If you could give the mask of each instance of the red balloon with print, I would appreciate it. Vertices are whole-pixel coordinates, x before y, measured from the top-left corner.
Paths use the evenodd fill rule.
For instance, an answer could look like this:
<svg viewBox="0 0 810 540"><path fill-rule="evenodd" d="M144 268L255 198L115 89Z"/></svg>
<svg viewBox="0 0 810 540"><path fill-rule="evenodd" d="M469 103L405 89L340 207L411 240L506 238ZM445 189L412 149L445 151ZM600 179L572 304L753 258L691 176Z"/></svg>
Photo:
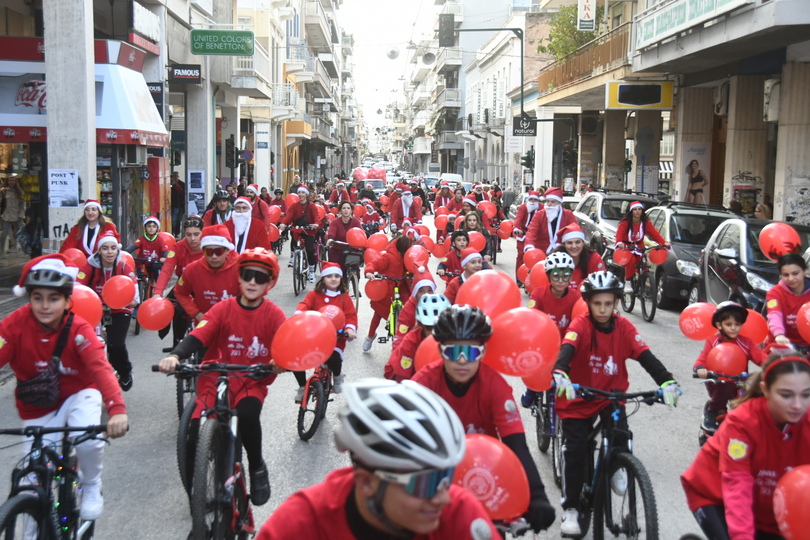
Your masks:
<svg viewBox="0 0 810 540"><path fill-rule="evenodd" d="M414 367L415 371L419 371L422 367L441 359L438 347L438 343L432 335L428 335L420 344L417 349L414 359Z"/></svg>
<svg viewBox="0 0 810 540"><path fill-rule="evenodd" d="M756 344L760 344L767 338L769 331L766 319L759 313L751 309L747 309L748 315L746 321L742 326L740 330L740 334L751 339Z"/></svg>
<svg viewBox="0 0 810 540"><path fill-rule="evenodd" d="M530 499L528 480L523 466L512 450L500 441L487 435L479 434L467 434L466 439L466 450L462 461L457 465L454 477L454 483L463 487L475 496L483 506L492 520L509 520L519 517L527 511Z"/></svg>
<svg viewBox="0 0 810 540"><path fill-rule="evenodd" d="M486 247L486 237L482 233L475 231L468 231L469 241L469 246L477 251L483 251Z"/></svg>
<svg viewBox="0 0 810 540"><path fill-rule="evenodd" d="M796 467L785 473L778 481L773 497L773 508L774 514L780 534L787 540L801 540L807 538L807 533L810 528L810 489L810 465L804 464Z"/></svg>
<svg viewBox="0 0 810 540"><path fill-rule="evenodd" d="M164 241L166 247L169 251L174 247L177 241L175 237L169 232L164 231L159 233L159 235Z"/></svg>
<svg viewBox="0 0 810 540"><path fill-rule="evenodd" d="M337 336L333 322L325 314L315 311L306 311L293 315L282 324L276 333L271 345L271 355L275 363L285 369L299 371L312 369L324 363L332 354L337 341Z"/></svg>
<svg viewBox="0 0 810 540"><path fill-rule="evenodd" d="M269 208L268 218L272 224L278 224L281 217L282 212L281 211L281 207L276 205L270 205Z"/></svg>
<svg viewBox="0 0 810 540"><path fill-rule="evenodd" d="M81 284L75 282L70 300L71 304L71 311L86 321L93 327L99 326L103 313L102 301L94 290Z"/></svg>
<svg viewBox="0 0 810 540"><path fill-rule="evenodd" d="M355 227L346 232L347 243L351 246L355 248L361 249L366 247L368 239L363 229Z"/></svg>
<svg viewBox="0 0 810 540"><path fill-rule="evenodd" d="M711 304L703 302L699 302L688 306L681 312L679 319L679 326L682 332L687 338L699 341L704 341L715 334L718 330L711 324L712 316L716 308Z"/></svg>
<svg viewBox="0 0 810 540"><path fill-rule="evenodd" d="M113 309L120 309L124 308L132 303L135 297L136 289L135 284L128 276L118 275L110 278L104 285L102 289L102 297L106 305Z"/></svg>
<svg viewBox="0 0 810 540"><path fill-rule="evenodd" d="M537 263L546 259L546 255L544 251L539 249L533 249L524 253L523 261L526 266L530 269L534 267Z"/></svg>
<svg viewBox="0 0 810 540"><path fill-rule="evenodd" d="M613 261L620 266L624 266L630 263L633 259L633 255L630 249L624 248L616 249L613 254Z"/></svg>
<svg viewBox="0 0 810 540"><path fill-rule="evenodd" d="M517 307L499 315L492 320L493 335L487 343L487 349L482 361L502 374L523 377L533 375L543 368L554 364L560 349L560 337L558 328L552 319L546 314L538 310L525 307Z"/></svg>
<svg viewBox="0 0 810 540"><path fill-rule="evenodd" d="M728 375L738 375L747 370L748 360L747 355L735 342L725 342L717 345L710 350L706 358L706 368L717 373Z"/></svg>
<svg viewBox="0 0 810 540"><path fill-rule="evenodd" d="M87 263L87 259L83 252L76 248L68 248L62 253L67 257L79 268L81 268Z"/></svg>
<svg viewBox="0 0 810 540"><path fill-rule="evenodd" d="M795 253L801 246L801 240L797 231L788 224L779 222L774 222L765 226L759 234L759 247L762 253L770 259L775 261L784 254Z"/></svg>
<svg viewBox="0 0 810 540"><path fill-rule="evenodd" d="M174 314L174 308L172 304L168 299L160 297L154 297L146 300L138 307L137 318L140 325L144 328L151 331L158 331L168 326L172 321Z"/></svg>
<svg viewBox="0 0 810 540"><path fill-rule="evenodd" d="M385 250L388 245L389 240L385 233L377 232L368 237L367 245L369 249L373 249L379 251Z"/></svg>
<svg viewBox="0 0 810 540"><path fill-rule="evenodd" d="M295 193L290 193L285 197L285 201L288 207L292 206L299 203L300 201L299 196Z"/></svg>
<svg viewBox="0 0 810 540"><path fill-rule="evenodd" d="M336 331L342 331L345 327L345 314L342 309L335 305L326 305L317 310L331 320Z"/></svg>
<svg viewBox="0 0 810 540"><path fill-rule="evenodd" d="M271 242L276 242L280 237L280 233L278 228L275 224L271 223L267 228L268 240Z"/></svg>
<svg viewBox="0 0 810 540"><path fill-rule="evenodd" d="M474 274L462 284L457 294L455 303L462 305L466 304L479 307L493 319L502 313L520 306L522 301L521 293L515 281L506 274L492 269L482 270Z"/></svg>
<svg viewBox="0 0 810 540"><path fill-rule="evenodd" d="M354 216L358 218L362 218L367 212L367 210L365 206L361 204L358 204L354 206L353 212Z"/></svg>
<svg viewBox="0 0 810 540"><path fill-rule="evenodd" d="M426 267L428 263L430 255L427 249L419 245L412 245L406 252L404 256L404 263L407 270L412 273L423 272L422 268Z"/></svg>
<svg viewBox="0 0 810 540"><path fill-rule="evenodd" d="M668 251L664 248L654 248L647 251L649 262L655 265L660 265L665 263L667 259L668 255Z"/></svg>
<svg viewBox="0 0 810 540"><path fill-rule="evenodd" d="M372 279L367 281L364 288L366 296L372 301L379 301L384 299L388 293L388 288L387 281L383 279Z"/></svg>

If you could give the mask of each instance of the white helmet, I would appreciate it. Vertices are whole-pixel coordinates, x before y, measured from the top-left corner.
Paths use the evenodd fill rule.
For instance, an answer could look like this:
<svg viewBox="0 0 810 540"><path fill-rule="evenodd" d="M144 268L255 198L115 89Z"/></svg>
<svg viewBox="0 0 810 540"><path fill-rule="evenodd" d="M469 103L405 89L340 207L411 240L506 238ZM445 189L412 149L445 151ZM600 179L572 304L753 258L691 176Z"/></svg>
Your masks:
<svg viewBox="0 0 810 540"><path fill-rule="evenodd" d="M439 316L444 310L452 305L448 299L443 294L425 294L419 299L416 310L416 320L423 326L434 327Z"/></svg>
<svg viewBox="0 0 810 540"><path fill-rule="evenodd" d="M338 412L342 424L334 434L338 450L351 452L352 459L369 468L407 472L454 467L462 460L465 450L465 433L459 417L448 404L434 392L419 384L408 380L398 383L389 380L368 378L357 382L344 385L345 406Z"/></svg>
<svg viewBox="0 0 810 540"><path fill-rule="evenodd" d="M554 252L548 256L544 263L544 270L548 272L554 269L570 269L573 271L575 268L575 263L572 257L568 253L562 252Z"/></svg>

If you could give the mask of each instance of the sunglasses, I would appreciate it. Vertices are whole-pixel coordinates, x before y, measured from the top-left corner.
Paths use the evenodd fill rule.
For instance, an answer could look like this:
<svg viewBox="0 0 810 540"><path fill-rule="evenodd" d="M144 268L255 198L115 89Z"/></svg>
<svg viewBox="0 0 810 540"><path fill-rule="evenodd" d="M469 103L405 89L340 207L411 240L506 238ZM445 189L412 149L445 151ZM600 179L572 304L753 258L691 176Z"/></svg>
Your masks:
<svg viewBox="0 0 810 540"><path fill-rule="evenodd" d="M395 483L401 485L406 493L411 496L422 499L431 499L438 493L449 488L452 483L455 467L451 467L445 469L425 471L410 473L395 473L379 470L374 471L374 475L385 481Z"/></svg>
<svg viewBox="0 0 810 540"><path fill-rule="evenodd" d="M245 269L240 272L241 279L247 282L254 280L256 284L261 285L268 283L271 279L270 274L263 272L259 270L249 269Z"/></svg>
<svg viewBox="0 0 810 540"><path fill-rule="evenodd" d="M440 351L443 357L453 362L458 362L463 355L467 362L474 362L480 359L483 354L485 349L485 345L440 345Z"/></svg>
<svg viewBox="0 0 810 540"><path fill-rule="evenodd" d="M206 256L216 256L218 257L223 255L227 250L223 247L207 247L203 249Z"/></svg>
<svg viewBox="0 0 810 540"><path fill-rule="evenodd" d="M554 269L548 272L549 278L555 280L562 280L569 279L572 275L573 271L570 269Z"/></svg>

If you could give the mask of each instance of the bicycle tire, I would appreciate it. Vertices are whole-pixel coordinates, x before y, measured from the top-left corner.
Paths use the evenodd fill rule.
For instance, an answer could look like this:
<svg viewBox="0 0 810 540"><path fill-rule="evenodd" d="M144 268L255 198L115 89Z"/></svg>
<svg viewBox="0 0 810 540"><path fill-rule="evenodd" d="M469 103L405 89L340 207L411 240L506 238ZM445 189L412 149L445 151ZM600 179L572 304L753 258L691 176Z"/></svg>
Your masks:
<svg viewBox="0 0 810 540"><path fill-rule="evenodd" d="M84 523L80 516L80 481L77 474L78 457L74 454L65 458L65 467L68 471L59 480L57 496L58 500L57 510L61 531L63 538L69 538L75 540L92 538L94 525L90 523L87 532L79 537L79 532Z"/></svg>
<svg viewBox="0 0 810 540"><path fill-rule="evenodd" d="M36 493L29 491L19 493L5 501L0 508L0 537L4 538L25 538L25 532L27 520L32 519L41 524L43 518L41 511L41 504L39 496Z"/></svg>
<svg viewBox="0 0 810 540"><path fill-rule="evenodd" d="M388 335L389 339L393 339L396 334L398 319L400 313L402 309L402 304L401 300L395 300L391 306L391 310L389 315L388 328Z"/></svg>
<svg viewBox="0 0 810 540"><path fill-rule="evenodd" d="M535 415L536 432L538 448L544 454L548 451L551 440L551 426L549 406L546 396L546 392L540 392L538 395L537 413Z"/></svg>
<svg viewBox="0 0 810 540"><path fill-rule="evenodd" d="M246 522L252 531L253 521L252 511L250 507L249 496L246 490L244 480L244 466L240 462L240 467L243 480L234 482L233 501L232 511L236 530L233 536L234 540L249 540L254 535L246 528L242 526Z"/></svg>
<svg viewBox="0 0 810 540"><path fill-rule="evenodd" d="M308 390L303 399L298 413L297 428L300 439L306 441L312 438L316 432L322 418L321 414L325 411L325 401L326 399L321 381L313 379L310 382Z"/></svg>
<svg viewBox="0 0 810 540"><path fill-rule="evenodd" d="M657 298L657 284L650 271L645 271L641 276L639 284L639 295L641 306L642 316L645 321L652 322L656 314Z"/></svg>
<svg viewBox="0 0 810 540"><path fill-rule="evenodd" d="M354 300L356 310L359 310L360 296L358 278L355 272L354 267L348 271L350 272L349 279L349 292L351 296Z"/></svg>
<svg viewBox="0 0 810 540"><path fill-rule="evenodd" d="M630 292L623 291L621 298L621 302L622 308L625 312L629 313L633 311L635 303L636 295L635 286L633 290L634 291Z"/></svg>
<svg viewBox="0 0 810 540"><path fill-rule="evenodd" d="M300 277L301 267L301 250L295 250L293 257L293 276L294 294L296 297L301 290L302 290Z"/></svg>
<svg viewBox="0 0 810 540"><path fill-rule="evenodd" d="M605 540L605 531L611 532L610 538L622 535L628 538L651 540L658 540L659 536L656 504L651 481L641 461L635 456L626 452L619 452L612 455L609 473L600 475L594 502L594 523L593 534L594 540ZM627 485L624 495L617 495L609 484L612 477L620 468L627 472ZM643 505L643 514L639 516L638 503ZM611 516L610 524L606 518L609 511ZM644 521L643 527L639 521L639 517L643 517ZM614 504L619 499L619 506L614 509ZM614 515L616 509L620 512L619 516Z"/></svg>
<svg viewBox="0 0 810 540"><path fill-rule="evenodd" d="M224 488L223 481L228 474L224 469L225 454L223 429L218 420L211 418L201 424L196 452L191 497L192 535L194 540L223 540L230 527L230 517L231 509L223 504L221 492Z"/></svg>
<svg viewBox="0 0 810 540"><path fill-rule="evenodd" d="M554 431L551 445L553 478L556 485L560 488L562 487L562 478L563 474L562 465L562 457L563 435L561 423L559 416L555 412L554 419Z"/></svg>
<svg viewBox="0 0 810 540"><path fill-rule="evenodd" d="M196 408L196 403L193 399L186 406L179 420L176 444L176 452L177 464L182 484L186 492L190 494L192 486L189 476L188 449L189 429L193 414Z"/></svg>
<svg viewBox="0 0 810 540"><path fill-rule="evenodd" d="M139 305L143 303L145 299L147 286L142 280L138 280ZM137 308L133 313L133 317L135 320L134 335L139 335L140 331L140 325L137 316Z"/></svg>

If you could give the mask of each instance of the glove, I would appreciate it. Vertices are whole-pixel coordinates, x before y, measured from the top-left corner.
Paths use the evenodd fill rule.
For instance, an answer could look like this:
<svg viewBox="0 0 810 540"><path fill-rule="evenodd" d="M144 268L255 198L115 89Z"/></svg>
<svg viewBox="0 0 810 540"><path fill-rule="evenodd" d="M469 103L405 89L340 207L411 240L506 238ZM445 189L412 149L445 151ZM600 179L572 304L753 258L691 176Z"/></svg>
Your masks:
<svg viewBox="0 0 810 540"><path fill-rule="evenodd" d="M557 387L557 396L570 400L574 399L576 394L568 374L560 370L554 370L553 375L554 381Z"/></svg>
<svg viewBox="0 0 810 540"><path fill-rule="evenodd" d="M682 392L677 382L673 380L669 380L661 385L663 403L669 406L676 407L678 399Z"/></svg>
<svg viewBox="0 0 810 540"><path fill-rule="evenodd" d="M534 532L536 533L549 528L555 522L555 511L549 502L545 497L536 497L530 501L529 507L524 517L531 527Z"/></svg>

